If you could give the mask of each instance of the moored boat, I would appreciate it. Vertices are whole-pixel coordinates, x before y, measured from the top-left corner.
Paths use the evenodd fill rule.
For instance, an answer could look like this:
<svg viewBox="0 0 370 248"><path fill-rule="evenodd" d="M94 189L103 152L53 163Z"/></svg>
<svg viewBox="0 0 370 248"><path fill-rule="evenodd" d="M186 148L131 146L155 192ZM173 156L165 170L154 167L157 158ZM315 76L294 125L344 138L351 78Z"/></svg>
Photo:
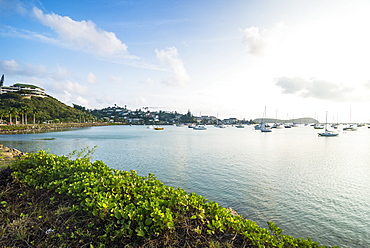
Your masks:
<svg viewBox="0 0 370 248"><path fill-rule="evenodd" d="M271 128L281 129L285 128L284 127L282 124L278 123L274 123Z"/></svg>
<svg viewBox="0 0 370 248"><path fill-rule="evenodd" d="M331 131L327 130L326 129L324 133L318 133L319 136L328 137L334 137L339 135L338 133Z"/></svg>
<svg viewBox="0 0 370 248"><path fill-rule="evenodd" d="M206 130L208 129L204 126L202 125L198 125L194 127L193 130Z"/></svg>
<svg viewBox="0 0 370 248"><path fill-rule="evenodd" d="M270 127L263 124L262 125L260 129L261 132L272 132L271 128Z"/></svg>
<svg viewBox="0 0 370 248"><path fill-rule="evenodd" d="M351 124L348 126L343 128L343 131L357 131L358 129L356 125Z"/></svg>
<svg viewBox="0 0 370 248"><path fill-rule="evenodd" d="M321 124L322 125L318 124L315 124L314 127L314 129L324 129L325 127L325 126Z"/></svg>
<svg viewBox="0 0 370 248"><path fill-rule="evenodd" d="M326 119L325 132L323 133L318 133L318 136L327 137L333 137L338 136L338 133L330 130L328 130L327 126L328 128L327 119L327 114L328 114L326 111Z"/></svg>

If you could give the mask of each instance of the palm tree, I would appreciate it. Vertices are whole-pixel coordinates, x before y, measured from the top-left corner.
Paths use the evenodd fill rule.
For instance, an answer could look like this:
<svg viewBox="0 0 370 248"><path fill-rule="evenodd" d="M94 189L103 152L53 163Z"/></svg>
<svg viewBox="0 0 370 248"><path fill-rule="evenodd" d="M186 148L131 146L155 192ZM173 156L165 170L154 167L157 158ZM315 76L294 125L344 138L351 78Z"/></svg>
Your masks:
<svg viewBox="0 0 370 248"><path fill-rule="evenodd" d="M3 123L3 116L7 114L6 113L4 110L0 110L0 114L1 118L0 117L0 122Z"/></svg>
<svg viewBox="0 0 370 248"><path fill-rule="evenodd" d="M13 124L12 122L12 118L14 114L16 117L17 112L17 109L13 107L12 107L8 110L9 116L9 123L12 124Z"/></svg>
<svg viewBox="0 0 370 248"><path fill-rule="evenodd" d="M23 119L22 124L27 124L25 125L29 124L27 122L28 117L27 119L27 115L30 110L27 106L23 106L22 108L21 106L22 116L23 114Z"/></svg>
<svg viewBox="0 0 370 248"><path fill-rule="evenodd" d="M31 112L33 113L33 124L36 124L36 114L38 114L38 110L37 112L36 108L31 108Z"/></svg>
<svg viewBox="0 0 370 248"><path fill-rule="evenodd" d="M15 123L16 125L18 121L17 117L18 119L19 110L17 108L13 108L13 112L15 119Z"/></svg>
<svg viewBox="0 0 370 248"><path fill-rule="evenodd" d="M28 123L28 119L27 114L29 111L29 109L27 109L25 113L25 122L26 126Z"/></svg>
<svg viewBox="0 0 370 248"><path fill-rule="evenodd" d="M24 124L24 118L25 108L27 107L23 106L22 106L19 111L21 115L21 123Z"/></svg>
<svg viewBox="0 0 370 248"><path fill-rule="evenodd" d="M9 124L12 124L12 115L11 108L8 113L9 117Z"/></svg>

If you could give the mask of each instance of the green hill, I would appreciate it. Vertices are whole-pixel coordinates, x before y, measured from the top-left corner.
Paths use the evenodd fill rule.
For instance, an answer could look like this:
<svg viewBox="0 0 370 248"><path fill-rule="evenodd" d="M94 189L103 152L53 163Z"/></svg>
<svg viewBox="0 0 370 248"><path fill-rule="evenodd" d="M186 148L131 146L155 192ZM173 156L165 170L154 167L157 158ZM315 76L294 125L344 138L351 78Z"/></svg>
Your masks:
<svg viewBox="0 0 370 248"><path fill-rule="evenodd" d="M94 120L95 118L90 114L79 110L67 105L48 95L46 97L24 96L18 93L7 93L0 95L0 121L3 123L24 124L50 122L58 123L61 122L77 122Z"/></svg>
<svg viewBox="0 0 370 248"><path fill-rule="evenodd" d="M258 118L253 120L253 122L258 123L295 123L302 123L306 124L313 123L319 123L318 120L315 119L310 117L306 117L302 118L286 119L285 120L272 118Z"/></svg>

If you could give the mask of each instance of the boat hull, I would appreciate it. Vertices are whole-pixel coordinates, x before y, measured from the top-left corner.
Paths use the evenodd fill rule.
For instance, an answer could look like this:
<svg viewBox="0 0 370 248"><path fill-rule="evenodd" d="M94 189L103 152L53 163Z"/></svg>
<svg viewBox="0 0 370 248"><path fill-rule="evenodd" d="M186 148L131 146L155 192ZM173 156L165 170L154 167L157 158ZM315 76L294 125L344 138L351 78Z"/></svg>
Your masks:
<svg viewBox="0 0 370 248"><path fill-rule="evenodd" d="M327 132L323 133L319 133L318 135L322 137L334 137L338 136L338 133L334 133Z"/></svg>

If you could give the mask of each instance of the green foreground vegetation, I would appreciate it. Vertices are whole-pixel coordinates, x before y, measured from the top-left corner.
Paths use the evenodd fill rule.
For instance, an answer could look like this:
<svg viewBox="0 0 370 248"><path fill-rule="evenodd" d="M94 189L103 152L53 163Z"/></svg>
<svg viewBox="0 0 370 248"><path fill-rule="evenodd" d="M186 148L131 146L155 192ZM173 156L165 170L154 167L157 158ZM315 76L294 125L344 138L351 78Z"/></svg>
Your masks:
<svg viewBox="0 0 370 248"><path fill-rule="evenodd" d="M253 221L244 219L242 216L233 214L231 210L223 208L216 203L194 193L187 193L183 189L166 186L153 175L140 176L134 171L122 171L109 168L101 161L90 162L91 150L86 149L78 153L73 153L67 156L59 156L42 151L28 154L13 162L8 169L2 171L0 187L0 242L0 247L324 247L310 239L296 238L282 234L282 230L269 221L269 229L261 228Z"/></svg>

